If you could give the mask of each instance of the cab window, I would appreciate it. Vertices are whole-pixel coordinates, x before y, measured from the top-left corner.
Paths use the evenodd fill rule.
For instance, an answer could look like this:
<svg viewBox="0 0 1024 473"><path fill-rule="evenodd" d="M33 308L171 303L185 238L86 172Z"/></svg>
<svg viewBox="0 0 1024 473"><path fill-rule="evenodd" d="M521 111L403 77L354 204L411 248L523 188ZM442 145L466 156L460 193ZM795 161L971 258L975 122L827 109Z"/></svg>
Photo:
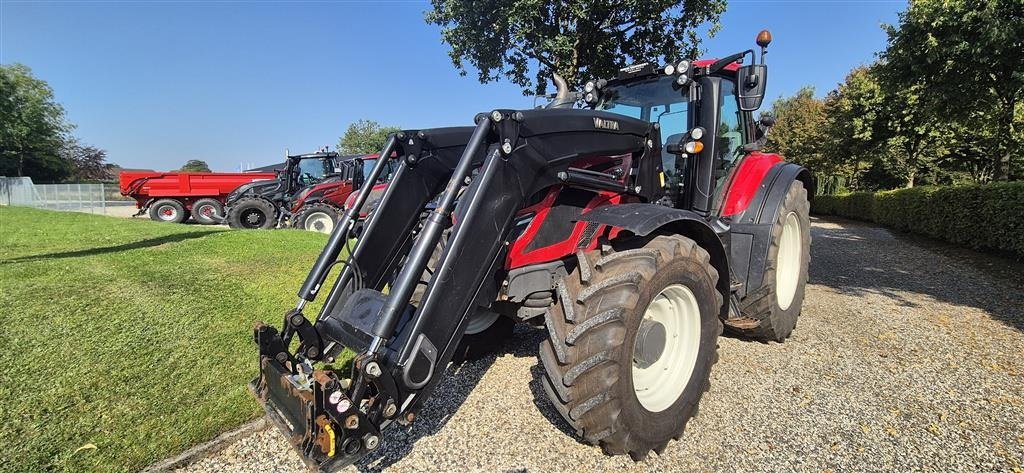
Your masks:
<svg viewBox="0 0 1024 473"><path fill-rule="evenodd" d="M728 169L737 162L738 158L742 155L742 145L746 143L745 139L741 112L737 102L734 82L724 79L721 83L720 110L720 121L718 135L718 158L722 164L722 169Z"/></svg>

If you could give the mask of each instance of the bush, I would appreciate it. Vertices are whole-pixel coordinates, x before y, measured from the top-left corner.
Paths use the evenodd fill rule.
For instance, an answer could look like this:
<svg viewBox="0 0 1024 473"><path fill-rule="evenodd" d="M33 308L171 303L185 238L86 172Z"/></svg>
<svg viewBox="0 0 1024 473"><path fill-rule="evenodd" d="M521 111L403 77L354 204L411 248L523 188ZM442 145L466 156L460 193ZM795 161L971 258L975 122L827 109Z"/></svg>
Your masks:
<svg viewBox="0 0 1024 473"><path fill-rule="evenodd" d="M873 193L861 192L842 195L816 196L812 204L812 214L833 215L854 219L874 222L900 230L928 236L971 248L1007 251L1024 259L1024 181L981 185L938 187L927 186Z"/></svg>

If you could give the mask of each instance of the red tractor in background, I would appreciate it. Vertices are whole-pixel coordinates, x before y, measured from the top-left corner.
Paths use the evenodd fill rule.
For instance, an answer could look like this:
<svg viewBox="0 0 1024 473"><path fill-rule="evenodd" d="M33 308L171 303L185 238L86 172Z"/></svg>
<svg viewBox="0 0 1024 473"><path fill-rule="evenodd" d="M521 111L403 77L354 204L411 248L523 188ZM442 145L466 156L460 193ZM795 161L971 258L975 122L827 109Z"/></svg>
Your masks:
<svg viewBox="0 0 1024 473"><path fill-rule="evenodd" d="M290 204L291 227L330 234L346 206L351 204L356 195L365 185L365 175L374 167L379 155L374 154L354 158L341 162L340 173L301 191ZM392 160L388 160L387 167L371 189L371 201L366 208L371 210L375 205L373 201L378 201L396 165Z"/></svg>
<svg viewBox="0 0 1024 473"><path fill-rule="evenodd" d="M343 253L371 193L359 193L337 224L298 292L298 304L285 312L280 330L260 322L253 331L259 354L259 374L249 388L311 469L334 472L379 448L386 427L414 422L455 356L470 347L495 348L513 322L545 327L547 336L538 349L541 384L546 397L578 436L608 453L640 460L679 439L708 387L722 329L759 341L783 341L793 332L803 303L810 249L809 197L814 194L814 179L806 169L761 150L770 120L753 119L764 98L767 74L764 58L771 36L765 30L757 37L762 62L751 49L716 60L679 60L667 65L643 64L625 67L615 79L588 82L581 92L573 92L556 76L557 94L547 108L526 110L497 109L475 116L475 126L400 131L390 136L378 160L365 179L375 182L393 160L398 168L352 250ZM322 292L327 292L317 316L308 318L302 310ZM334 364L345 348L357 354L349 371ZM324 286L334 267L339 269L327 291Z"/></svg>

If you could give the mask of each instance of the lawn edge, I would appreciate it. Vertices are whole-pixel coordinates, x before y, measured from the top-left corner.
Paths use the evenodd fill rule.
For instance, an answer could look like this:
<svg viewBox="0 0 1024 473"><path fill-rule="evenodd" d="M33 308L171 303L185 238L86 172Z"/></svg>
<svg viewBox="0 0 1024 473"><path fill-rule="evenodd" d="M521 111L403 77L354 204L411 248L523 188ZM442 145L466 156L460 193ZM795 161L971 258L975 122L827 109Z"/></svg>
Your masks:
<svg viewBox="0 0 1024 473"><path fill-rule="evenodd" d="M143 469L141 473L150 473L165 472L183 467L219 452L234 442L267 429L269 425L265 417L261 417L232 430L221 434L212 440L192 447L177 455L157 462Z"/></svg>

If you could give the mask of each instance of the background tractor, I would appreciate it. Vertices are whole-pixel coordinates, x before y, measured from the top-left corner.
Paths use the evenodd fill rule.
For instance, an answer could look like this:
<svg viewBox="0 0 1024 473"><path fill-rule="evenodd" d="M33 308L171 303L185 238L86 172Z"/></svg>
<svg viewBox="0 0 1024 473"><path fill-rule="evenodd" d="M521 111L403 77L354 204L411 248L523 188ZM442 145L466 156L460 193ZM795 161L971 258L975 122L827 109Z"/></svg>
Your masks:
<svg viewBox="0 0 1024 473"><path fill-rule="evenodd" d="M801 309L809 257L808 197L813 194L813 179L806 170L760 150L766 126L752 117L764 98L767 72L763 57L771 35L760 33L761 63L752 49L717 60L681 61L668 65L641 64L624 68L616 79L587 82L582 92L571 92L557 76L558 94L544 110L496 110L476 116L474 127L407 130L391 135L380 156L395 156L396 172L355 246L338 260L369 194L360 193L338 223L298 293L299 303L286 313L280 330L260 322L253 333L260 353L260 374L249 387L310 467L329 471L351 463L380 446L382 430L393 423L412 423L452 359L473 343L489 349L511 321L544 326L549 336L538 348L546 395L579 436L610 454L628 454L637 461L679 439L707 387L722 328L759 340L781 341L791 334ZM340 268L319 313L310 321L302 310L317 297L333 267ZM350 373L330 368L343 347L357 354ZM366 178L374 182L390 164L380 159Z"/></svg>
<svg viewBox="0 0 1024 473"><path fill-rule="evenodd" d="M253 182L240 186L228 195L225 201L228 226L235 228L258 229L275 228L283 223L290 215L289 204L294 196L305 188L317 184L342 171L341 163L353 157L341 156L335 152L319 151L321 152L286 156L285 169L277 171L276 179Z"/></svg>
<svg viewBox="0 0 1024 473"><path fill-rule="evenodd" d="M291 227L324 233L331 233L345 206L353 201L355 193L364 187L365 176L373 167L378 159L378 155L366 155L341 162L339 173L301 191L291 203ZM370 189L377 196L382 195L383 190L395 167L394 161L388 160L387 168ZM372 195L367 207L371 210L375 205L373 200L380 201L378 196L375 200Z"/></svg>

